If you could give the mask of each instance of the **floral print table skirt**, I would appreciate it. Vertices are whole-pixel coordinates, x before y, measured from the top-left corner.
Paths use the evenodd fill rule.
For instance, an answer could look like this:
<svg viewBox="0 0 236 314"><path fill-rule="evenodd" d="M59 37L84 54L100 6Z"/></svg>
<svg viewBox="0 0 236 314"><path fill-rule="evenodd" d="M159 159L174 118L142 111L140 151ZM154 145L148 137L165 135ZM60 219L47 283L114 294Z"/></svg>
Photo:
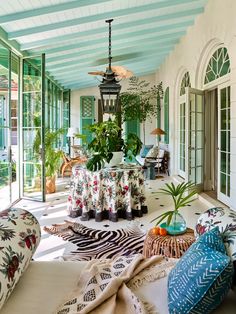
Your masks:
<svg viewBox="0 0 236 314"><path fill-rule="evenodd" d="M105 219L109 219L116 222L120 216L129 220L130 220L135 216L141 217L143 213L147 213L147 208L144 204L145 200L144 191L144 176L142 168L138 166L125 165L121 168L105 168L96 172L92 172L84 168L80 167L73 169L73 174L71 182L71 187L70 194L68 198L68 209L70 217L76 217L81 216L81 220L87 220L90 218L95 218L97 222Z"/></svg>

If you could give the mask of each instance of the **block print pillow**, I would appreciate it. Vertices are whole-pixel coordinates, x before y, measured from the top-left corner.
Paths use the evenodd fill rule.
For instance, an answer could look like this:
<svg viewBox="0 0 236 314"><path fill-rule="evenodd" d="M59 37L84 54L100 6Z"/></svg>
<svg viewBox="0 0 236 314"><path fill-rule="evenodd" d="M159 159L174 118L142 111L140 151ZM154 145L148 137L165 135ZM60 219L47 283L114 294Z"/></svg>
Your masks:
<svg viewBox="0 0 236 314"><path fill-rule="evenodd" d="M195 236L198 237L205 232L214 228L217 226L219 229L223 237L223 241L225 245L228 255L231 257L232 261L236 261L236 212L228 208L217 207L215 208L211 208L201 215L200 215L196 225L195 232Z"/></svg>
<svg viewBox="0 0 236 314"><path fill-rule="evenodd" d="M13 290L20 277L27 267L40 241L40 227L38 222L34 216L26 210L18 209L0 211L0 309L8 298Z"/></svg>
<svg viewBox="0 0 236 314"><path fill-rule="evenodd" d="M150 149L146 156L146 158L152 158L156 159L158 155L158 150L159 150L157 146L154 146L154 147Z"/></svg>
<svg viewBox="0 0 236 314"><path fill-rule="evenodd" d="M223 300L231 287L233 274L234 273L232 262L227 255L220 233L218 228L214 228L201 236L199 238L187 251L172 270L168 278L168 306L170 314L184 314L211 313Z"/></svg>

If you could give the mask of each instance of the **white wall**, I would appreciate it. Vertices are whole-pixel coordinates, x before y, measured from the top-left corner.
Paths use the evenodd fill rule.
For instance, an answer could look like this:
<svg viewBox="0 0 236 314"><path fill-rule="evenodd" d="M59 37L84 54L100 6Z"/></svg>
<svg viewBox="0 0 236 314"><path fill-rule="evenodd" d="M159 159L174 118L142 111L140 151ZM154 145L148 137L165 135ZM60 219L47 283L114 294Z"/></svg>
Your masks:
<svg viewBox="0 0 236 314"><path fill-rule="evenodd" d="M235 15L236 11L236 0L209 0L205 8L205 12L197 17L194 25L189 28L186 34L165 61L159 70L156 74L156 81L163 81L163 89L169 86L170 90L169 98L170 110L170 143L169 147L171 154L171 174L177 174L177 157L178 153L177 148L178 139L177 126L177 111L179 87L180 81L184 72L189 71L191 82L191 86L199 89L203 89L203 80L205 72L205 68L210 57L215 50L221 45L225 46L228 50L231 66L230 80L231 88L231 117L232 121L231 126L231 150L232 154L231 159L231 197L232 207L236 208L236 115L236 23Z"/></svg>
<svg viewBox="0 0 236 314"><path fill-rule="evenodd" d="M94 88L89 88L77 90L73 90L71 94L71 126L80 128L80 97L83 96L94 96L95 98L95 118L97 118L98 106L98 100L100 97L100 95L98 87L92 87ZM154 118L150 121L146 121L146 127L145 125L146 135L145 140L146 144L155 144L156 142L156 137L150 134L153 129L156 128L156 118ZM144 79L148 82L150 82L150 87L154 85L155 83L155 74L141 77L141 79ZM122 86L121 92L123 92L127 89L128 85L128 80L124 80L120 82ZM141 135L141 139L143 142L143 136L142 125L140 127Z"/></svg>

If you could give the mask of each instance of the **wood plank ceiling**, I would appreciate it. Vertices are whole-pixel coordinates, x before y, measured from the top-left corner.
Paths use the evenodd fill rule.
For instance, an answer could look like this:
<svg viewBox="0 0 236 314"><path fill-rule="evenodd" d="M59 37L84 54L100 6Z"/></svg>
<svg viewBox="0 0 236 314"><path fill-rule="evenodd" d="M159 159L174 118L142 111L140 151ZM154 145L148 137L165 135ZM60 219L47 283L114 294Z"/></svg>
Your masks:
<svg viewBox="0 0 236 314"><path fill-rule="evenodd" d="M15 40L19 43L21 50L30 55L37 55L46 52L46 70L65 88L77 89L99 85L96 77L88 75L88 71L99 70L105 70L107 65L108 45L108 26L105 22L106 19L113 18L112 29L112 65L122 65L129 69L137 76L154 73L186 32L188 27L194 24L196 16L202 13L207 0L72 0L13 0L9 1L0 1L0 25L7 34L9 40Z"/></svg>

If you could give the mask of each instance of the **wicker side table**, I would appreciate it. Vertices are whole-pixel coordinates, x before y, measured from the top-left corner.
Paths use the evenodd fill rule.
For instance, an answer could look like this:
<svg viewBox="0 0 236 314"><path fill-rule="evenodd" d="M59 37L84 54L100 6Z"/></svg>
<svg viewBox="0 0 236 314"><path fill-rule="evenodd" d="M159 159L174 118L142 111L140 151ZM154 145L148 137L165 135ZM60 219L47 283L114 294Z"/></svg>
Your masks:
<svg viewBox="0 0 236 314"><path fill-rule="evenodd" d="M193 242L195 242L194 232L192 229L188 228L186 232L183 234L174 236L170 235L162 236L153 234L152 230L149 230L144 242L143 253L144 257L150 257L154 255L163 255L167 257L178 258L180 258L183 254L189 248Z"/></svg>

